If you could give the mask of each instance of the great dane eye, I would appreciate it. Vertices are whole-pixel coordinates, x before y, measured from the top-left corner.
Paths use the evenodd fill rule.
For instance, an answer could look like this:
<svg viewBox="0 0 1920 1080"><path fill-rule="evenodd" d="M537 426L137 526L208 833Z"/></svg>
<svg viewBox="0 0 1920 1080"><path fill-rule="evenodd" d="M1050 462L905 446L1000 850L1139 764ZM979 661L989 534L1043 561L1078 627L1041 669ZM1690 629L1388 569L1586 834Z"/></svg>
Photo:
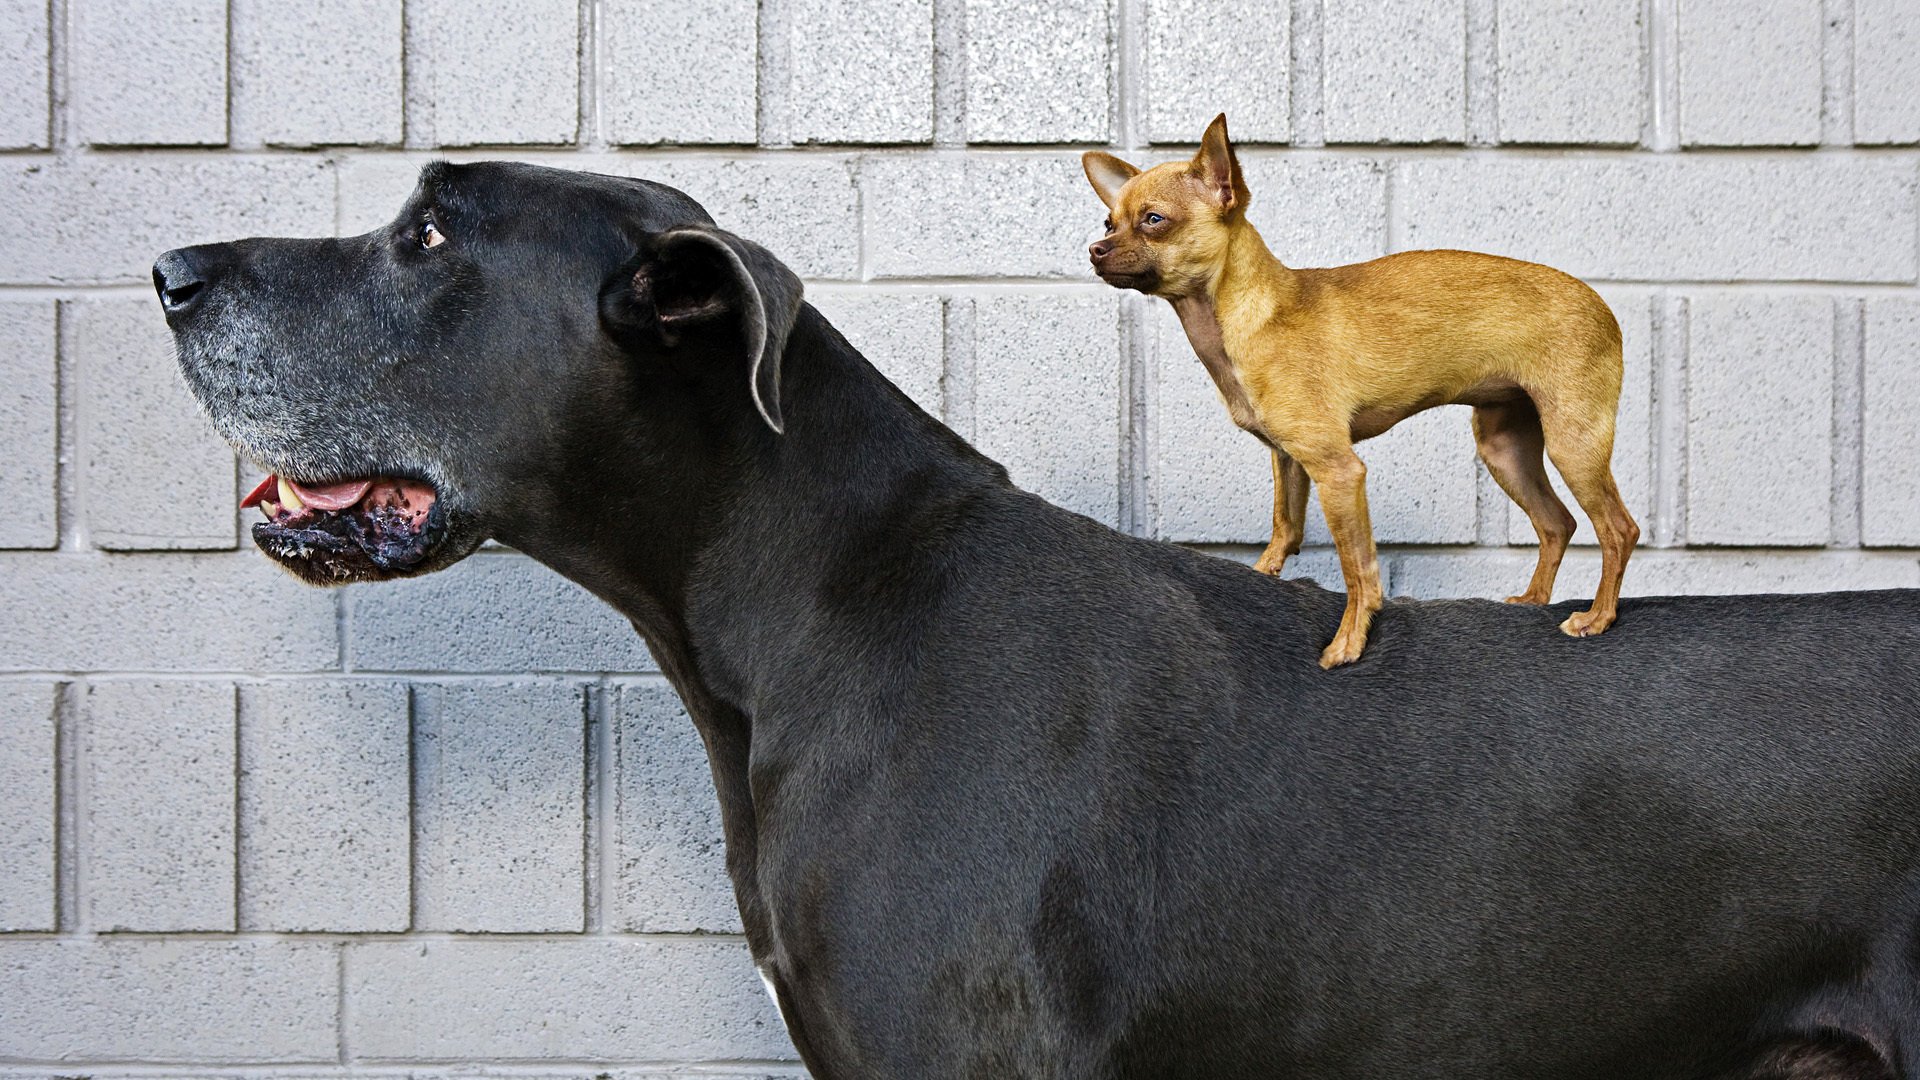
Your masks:
<svg viewBox="0 0 1920 1080"><path fill-rule="evenodd" d="M445 237L431 221L423 223L418 235L418 242L423 249L430 249L444 243Z"/></svg>

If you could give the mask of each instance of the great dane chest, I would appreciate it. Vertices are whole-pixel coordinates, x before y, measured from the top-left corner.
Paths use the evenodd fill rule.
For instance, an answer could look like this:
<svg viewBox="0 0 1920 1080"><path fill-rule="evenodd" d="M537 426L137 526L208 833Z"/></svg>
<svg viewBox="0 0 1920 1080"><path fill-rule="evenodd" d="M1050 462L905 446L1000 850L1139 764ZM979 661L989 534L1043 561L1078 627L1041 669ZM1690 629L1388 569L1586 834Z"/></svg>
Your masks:
<svg viewBox="0 0 1920 1080"><path fill-rule="evenodd" d="M1173 306L1180 319L1189 341L1215 385L1233 423L1240 428L1264 439L1266 434L1258 412L1238 372L1228 355L1212 302L1204 297L1190 297L1173 301Z"/></svg>

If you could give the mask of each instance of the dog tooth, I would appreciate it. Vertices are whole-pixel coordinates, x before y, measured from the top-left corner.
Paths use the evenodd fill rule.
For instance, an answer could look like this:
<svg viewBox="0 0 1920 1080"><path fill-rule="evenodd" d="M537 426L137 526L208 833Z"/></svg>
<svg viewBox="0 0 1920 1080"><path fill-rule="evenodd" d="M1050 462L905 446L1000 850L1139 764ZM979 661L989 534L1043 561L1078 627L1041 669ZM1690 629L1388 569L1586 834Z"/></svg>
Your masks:
<svg viewBox="0 0 1920 1080"><path fill-rule="evenodd" d="M291 511L297 513L305 509L304 504L300 499L290 483L282 477L277 484L282 503Z"/></svg>

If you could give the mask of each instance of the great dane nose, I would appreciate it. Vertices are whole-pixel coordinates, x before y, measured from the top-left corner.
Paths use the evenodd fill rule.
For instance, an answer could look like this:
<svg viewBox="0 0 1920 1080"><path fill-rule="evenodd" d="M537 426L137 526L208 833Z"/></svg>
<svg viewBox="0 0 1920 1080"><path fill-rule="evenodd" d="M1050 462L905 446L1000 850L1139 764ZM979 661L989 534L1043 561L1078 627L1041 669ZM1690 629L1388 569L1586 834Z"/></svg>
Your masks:
<svg viewBox="0 0 1920 1080"><path fill-rule="evenodd" d="M185 250L174 250L164 253L153 266L153 281L161 303L168 316L184 315L202 294L207 283L205 273L190 252Z"/></svg>

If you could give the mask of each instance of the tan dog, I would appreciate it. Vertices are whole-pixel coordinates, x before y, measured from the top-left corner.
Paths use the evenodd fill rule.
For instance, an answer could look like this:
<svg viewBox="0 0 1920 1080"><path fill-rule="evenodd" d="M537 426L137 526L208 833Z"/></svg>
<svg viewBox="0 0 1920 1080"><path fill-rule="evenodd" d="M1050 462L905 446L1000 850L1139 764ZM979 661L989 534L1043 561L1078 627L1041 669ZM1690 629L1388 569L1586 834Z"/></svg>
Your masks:
<svg viewBox="0 0 1920 1080"><path fill-rule="evenodd" d="M1576 522L1551 488L1542 459L1543 448L1595 526L1602 552L1601 580L1593 605L1560 624L1569 636L1597 635L1614 622L1623 573L1640 532L1619 494L1609 466L1622 369L1621 330L1605 302L1582 281L1545 266L1464 251L1413 251L1331 269L1290 269L1273 256L1244 214L1250 198L1221 115L1208 127L1196 157L1143 171L1107 153L1084 154L1085 173L1109 211L1106 236L1089 249L1094 269L1109 284L1164 297L1171 302L1236 423L1273 448L1274 535L1255 568L1275 576L1301 543L1309 481L1320 486L1321 503L1339 554L1348 595L1343 620L1320 662L1325 669L1358 659L1383 595L1365 492L1366 469L1352 446L1423 410L1449 402L1471 405L1479 454L1504 491L1526 512L1541 540L1537 565L1527 589L1509 602L1545 604Z"/></svg>

